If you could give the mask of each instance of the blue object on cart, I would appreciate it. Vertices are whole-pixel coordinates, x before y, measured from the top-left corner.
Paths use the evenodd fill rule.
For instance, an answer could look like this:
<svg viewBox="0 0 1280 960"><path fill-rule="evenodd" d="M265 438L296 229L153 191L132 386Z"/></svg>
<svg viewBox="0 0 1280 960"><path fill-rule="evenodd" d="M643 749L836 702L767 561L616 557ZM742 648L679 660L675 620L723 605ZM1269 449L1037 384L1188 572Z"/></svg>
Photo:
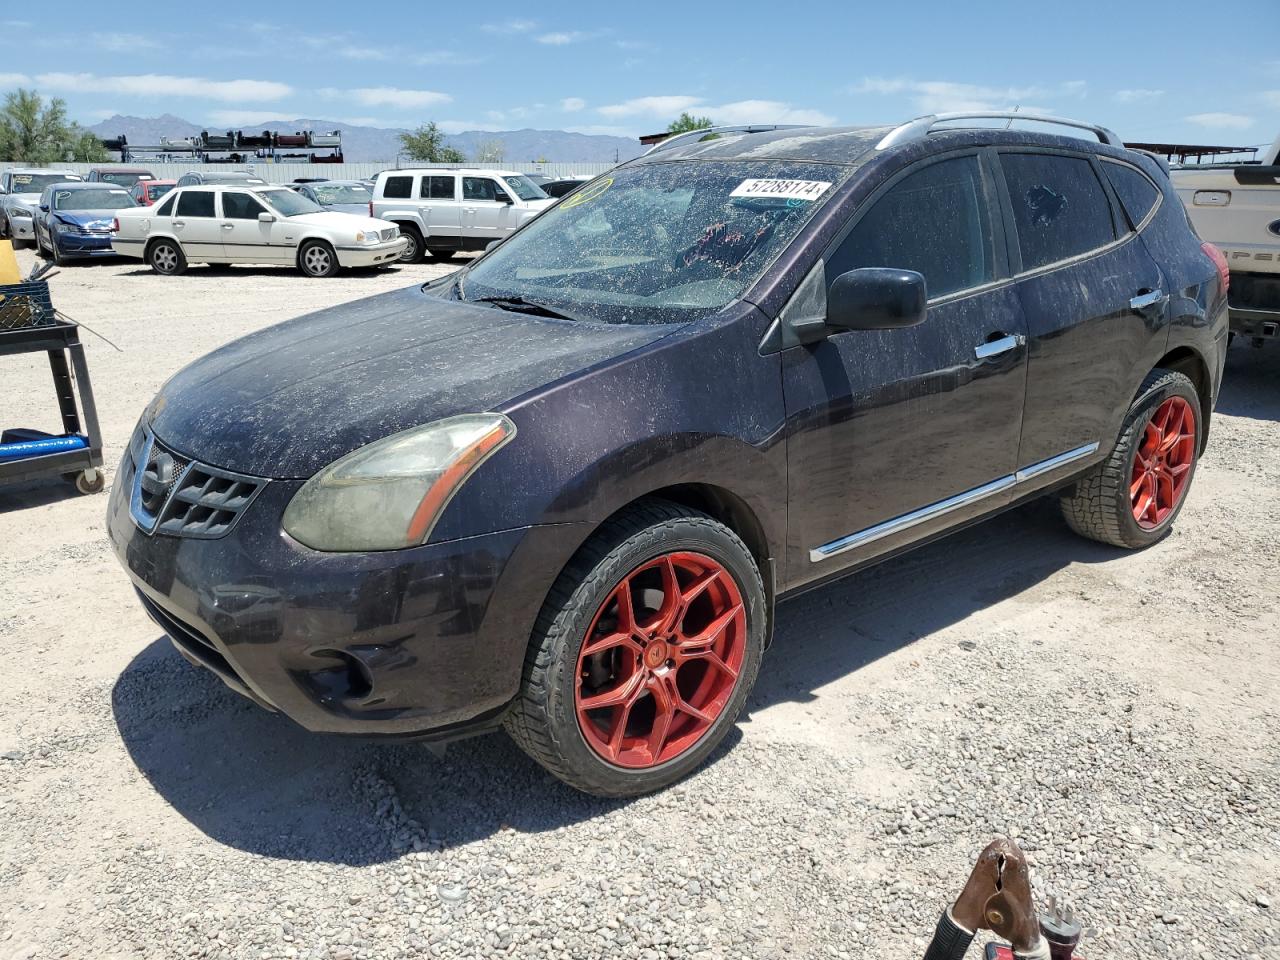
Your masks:
<svg viewBox="0 0 1280 960"><path fill-rule="evenodd" d="M88 448L88 438L78 434L58 436L47 434L40 431L25 429L10 429L0 435L0 463Z"/></svg>

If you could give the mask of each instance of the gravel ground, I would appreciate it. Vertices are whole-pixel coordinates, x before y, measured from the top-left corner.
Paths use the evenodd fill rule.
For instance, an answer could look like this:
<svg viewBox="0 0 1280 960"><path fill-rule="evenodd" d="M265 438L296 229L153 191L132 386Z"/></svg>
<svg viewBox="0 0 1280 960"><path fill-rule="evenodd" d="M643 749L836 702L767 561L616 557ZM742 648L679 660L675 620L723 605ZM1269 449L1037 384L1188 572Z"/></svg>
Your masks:
<svg viewBox="0 0 1280 960"><path fill-rule="evenodd" d="M1095 933L1082 952L1088 957L1280 957L1280 676L1277 565L1280 560L1280 349L1233 348L1207 455L1177 529L1160 545L1128 555L1071 536L1048 503L1035 503L786 605L748 717L706 768L666 793L630 802L595 801L557 784L499 734L454 745L441 760L420 746L355 743L313 736L253 707L180 659L143 613L104 541L104 496L80 497L54 482L0 490L0 644L11 656L0 711L0 957L388 958L407 957L918 957L942 907L960 890L976 853L997 833L1013 835L1032 858L1038 890L1065 896ZM313 282L284 270L191 271L185 278L161 279L129 263L66 268L53 282L55 303L122 347L86 338L112 468L142 407L171 371L226 340L291 315L438 275L434 265ZM44 358L0 359L0 422L54 427Z"/></svg>

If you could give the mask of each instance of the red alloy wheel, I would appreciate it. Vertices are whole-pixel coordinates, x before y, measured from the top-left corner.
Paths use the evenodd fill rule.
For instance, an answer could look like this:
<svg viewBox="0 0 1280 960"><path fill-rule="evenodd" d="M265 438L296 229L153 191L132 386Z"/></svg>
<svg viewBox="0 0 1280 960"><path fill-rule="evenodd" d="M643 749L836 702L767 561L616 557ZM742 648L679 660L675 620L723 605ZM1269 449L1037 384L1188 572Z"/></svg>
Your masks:
<svg viewBox="0 0 1280 960"><path fill-rule="evenodd" d="M1158 527L1177 506L1185 492L1196 452L1196 428L1195 413L1187 400L1179 396L1171 396L1161 403L1147 424L1142 440L1135 453L1130 482L1130 494L1134 518L1141 528L1148 530Z"/></svg>
<svg viewBox="0 0 1280 960"><path fill-rule="evenodd" d="M707 555L691 552L672 552L643 563L624 576L605 599L592 622L578 657L575 685L575 705L579 726L588 745L607 762L627 768L647 768L672 760L693 747L710 728L728 703L741 673L746 650L747 622L740 590L726 567Z"/></svg>

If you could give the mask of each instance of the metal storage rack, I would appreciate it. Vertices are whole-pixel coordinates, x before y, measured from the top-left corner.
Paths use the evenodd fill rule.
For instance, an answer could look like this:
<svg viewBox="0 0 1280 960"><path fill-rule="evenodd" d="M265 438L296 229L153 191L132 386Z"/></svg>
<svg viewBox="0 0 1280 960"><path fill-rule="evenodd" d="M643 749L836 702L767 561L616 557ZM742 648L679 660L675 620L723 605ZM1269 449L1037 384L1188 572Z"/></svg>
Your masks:
<svg viewBox="0 0 1280 960"><path fill-rule="evenodd" d="M102 443L95 402L77 324L65 322L54 313L45 281L30 281L16 284L0 285L0 356L47 351L64 432L61 437L20 429L9 429L0 434L0 444L9 444L9 453L17 445L31 448L17 457L0 457L0 483L58 474L74 480L81 493L101 492L104 485Z"/></svg>

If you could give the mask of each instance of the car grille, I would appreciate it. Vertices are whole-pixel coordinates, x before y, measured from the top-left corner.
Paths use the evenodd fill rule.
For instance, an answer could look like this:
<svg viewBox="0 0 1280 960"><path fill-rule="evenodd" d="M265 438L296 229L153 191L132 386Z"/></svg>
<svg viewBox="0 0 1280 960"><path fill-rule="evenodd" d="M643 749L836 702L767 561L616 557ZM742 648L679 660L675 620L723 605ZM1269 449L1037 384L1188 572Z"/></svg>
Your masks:
<svg viewBox="0 0 1280 960"><path fill-rule="evenodd" d="M382 241L389 241L395 238L399 232L398 228L394 227L391 228L383 229L380 235Z"/></svg>
<svg viewBox="0 0 1280 960"><path fill-rule="evenodd" d="M215 539L226 535L267 483L265 479L247 476L189 460L166 447L141 427L129 447L129 482L131 486L131 511L136 522L145 532L200 539Z"/></svg>

